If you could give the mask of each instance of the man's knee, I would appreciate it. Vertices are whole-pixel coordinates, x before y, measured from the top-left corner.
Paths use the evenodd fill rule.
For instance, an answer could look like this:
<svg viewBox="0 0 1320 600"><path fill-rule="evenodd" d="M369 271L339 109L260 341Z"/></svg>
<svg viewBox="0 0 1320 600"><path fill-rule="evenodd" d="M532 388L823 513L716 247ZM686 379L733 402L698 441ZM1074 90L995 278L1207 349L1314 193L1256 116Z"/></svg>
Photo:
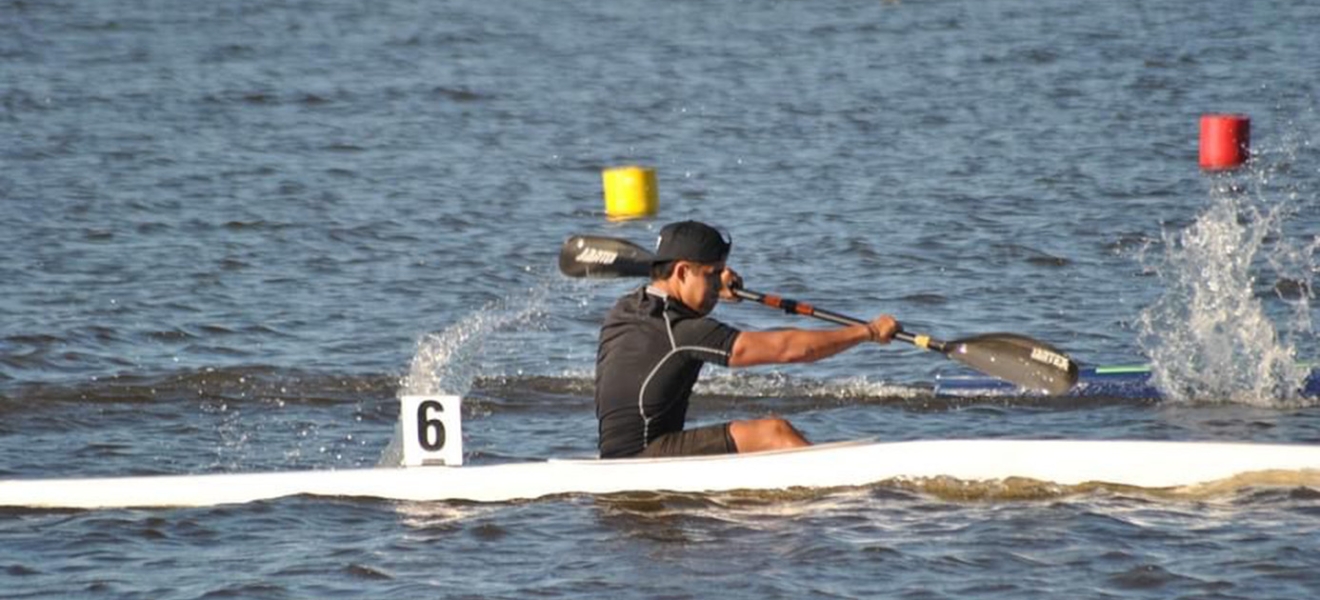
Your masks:
<svg viewBox="0 0 1320 600"><path fill-rule="evenodd" d="M767 436L775 438L800 437L800 435L790 422L781 418L767 418L761 420Z"/></svg>
<svg viewBox="0 0 1320 600"><path fill-rule="evenodd" d="M750 420L736 421L731 426L749 438L766 440L778 438L791 434L796 431L787 420L780 418L762 418Z"/></svg>
<svg viewBox="0 0 1320 600"><path fill-rule="evenodd" d="M797 447L809 444L790 422L781 418L765 418L748 421L738 421L731 424L730 434L734 437L739 452L752 452L764 450Z"/></svg>

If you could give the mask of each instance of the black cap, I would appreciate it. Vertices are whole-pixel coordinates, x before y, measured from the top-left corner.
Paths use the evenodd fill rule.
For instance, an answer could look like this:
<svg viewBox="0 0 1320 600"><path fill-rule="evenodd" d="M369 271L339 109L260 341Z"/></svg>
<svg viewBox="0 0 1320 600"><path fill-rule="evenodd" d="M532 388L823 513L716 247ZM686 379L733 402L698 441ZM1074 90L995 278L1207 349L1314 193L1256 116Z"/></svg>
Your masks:
<svg viewBox="0 0 1320 600"><path fill-rule="evenodd" d="M667 224L661 230L653 263L661 263L682 260L704 263L714 263L726 260L731 247L731 239L722 231L706 224L691 220Z"/></svg>

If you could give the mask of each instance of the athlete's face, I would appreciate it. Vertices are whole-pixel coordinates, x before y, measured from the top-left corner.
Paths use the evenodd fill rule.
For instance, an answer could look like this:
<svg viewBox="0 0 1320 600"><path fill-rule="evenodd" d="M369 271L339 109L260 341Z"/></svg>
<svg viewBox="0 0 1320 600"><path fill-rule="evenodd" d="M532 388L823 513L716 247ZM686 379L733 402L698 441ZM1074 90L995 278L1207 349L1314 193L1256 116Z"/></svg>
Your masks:
<svg viewBox="0 0 1320 600"><path fill-rule="evenodd" d="M724 262L705 264L684 261L687 267L685 273L680 273L681 283L679 296L685 305L702 315L709 314L714 308L718 301L721 288L721 275L725 267Z"/></svg>

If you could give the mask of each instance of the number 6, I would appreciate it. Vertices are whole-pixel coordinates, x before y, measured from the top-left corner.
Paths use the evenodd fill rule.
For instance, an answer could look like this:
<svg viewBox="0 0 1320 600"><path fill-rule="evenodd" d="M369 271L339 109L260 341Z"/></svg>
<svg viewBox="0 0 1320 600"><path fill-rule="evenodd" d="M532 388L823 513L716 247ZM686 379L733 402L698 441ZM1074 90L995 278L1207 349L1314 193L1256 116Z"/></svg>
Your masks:
<svg viewBox="0 0 1320 600"><path fill-rule="evenodd" d="M418 404L417 417L418 442L423 449L429 452L439 451L444 447L446 440L446 430L443 421L438 417L432 418L432 411L443 413L443 405L439 402L432 400L427 400Z"/></svg>

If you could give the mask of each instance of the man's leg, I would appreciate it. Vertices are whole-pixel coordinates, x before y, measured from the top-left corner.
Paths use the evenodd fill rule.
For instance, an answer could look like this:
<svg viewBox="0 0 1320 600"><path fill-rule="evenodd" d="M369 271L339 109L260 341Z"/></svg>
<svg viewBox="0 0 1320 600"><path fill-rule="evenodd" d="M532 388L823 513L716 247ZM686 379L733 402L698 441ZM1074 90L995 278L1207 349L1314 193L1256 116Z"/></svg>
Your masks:
<svg viewBox="0 0 1320 600"><path fill-rule="evenodd" d="M721 423L703 427L664 434L655 439L640 453L634 457L648 458L728 454L737 452L730 431L730 423Z"/></svg>
<svg viewBox="0 0 1320 600"><path fill-rule="evenodd" d="M807 446L811 444L786 420L777 417L745 421L734 421L730 423L729 431L739 453L744 453Z"/></svg>

